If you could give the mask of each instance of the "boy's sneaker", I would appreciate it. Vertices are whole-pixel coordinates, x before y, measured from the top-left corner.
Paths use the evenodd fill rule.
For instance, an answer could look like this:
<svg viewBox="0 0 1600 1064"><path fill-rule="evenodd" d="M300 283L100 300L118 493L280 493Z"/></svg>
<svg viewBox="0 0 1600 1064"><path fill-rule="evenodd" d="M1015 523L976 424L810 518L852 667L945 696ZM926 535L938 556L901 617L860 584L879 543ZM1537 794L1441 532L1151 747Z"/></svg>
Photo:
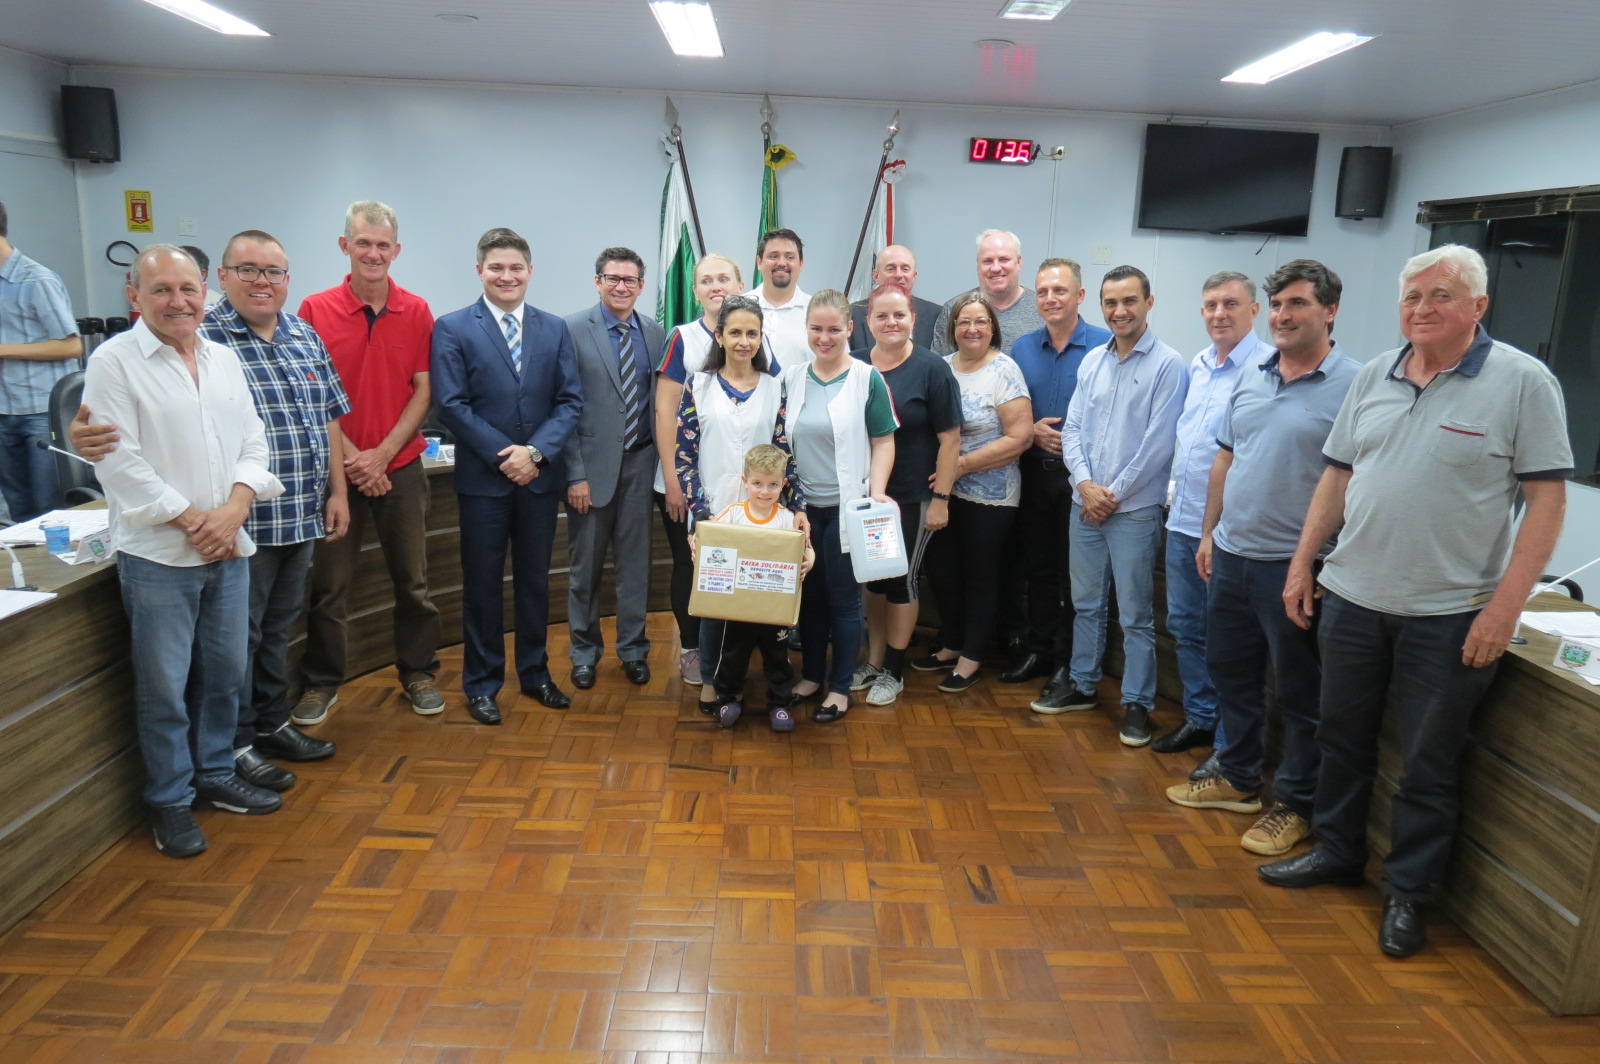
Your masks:
<svg viewBox="0 0 1600 1064"><path fill-rule="evenodd" d="M769 709L769 725L774 732L791 732L794 728L794 719L789 709L785 706L774 706Z"/></svg>
<svg viewBox="0 0 1600 1064"><path fill-rule="evenodd" d="M1202 809L1217 809L1245 813L1259 813L1262 807L1258 792L1244 792L1234 788L1220 773L1196 777L1192 776L1182 783L1169 787L1166 792L1168 799L1174 803L1184 807Z"/></svg>
<svg viewBox="0 0 1600 1064"><path fill-rule="evenodd" d="M691 685L701 685L702 677L699 649L688 649L680 651L680 672L684 682Z"/></svg>
<svg viewBox="0 0 1600 1064"><path fill-rule="evenodd" d="M729 699L718 703L716 714L719 726L724 729L733 728L742 714L742 707L738 701Z"/></svg>
<svg viewBox="0 0 1600 1064"><path fill-rule="evenodd" d="M857 666L852 675L850 686L850 691L858 691L867 689L873 686L878 677L884 673L880 667L864 662Z"/></svg>
<svg viewBox="0 0 1600 1064"><path fill-rule="evenodd" d="M1278 856L1288 852L1295 845L1309 835L1311 830L1309 822L1283 803L1275 802L1269 811L1241 836L1241 846L1248 851L1262 856Z"/></svg>
<svg viewBox="0 0 1600 1064"><path fill-rule="evenodd" d="M154 807L151 811L151 825L157 850L167 857L181 858L195 856L207 849L207 842L188 805Z"/></svg>
<svg viewBox="0 0 1600 1064"><path fill-rule="evenodd" d="M893 704L898 698L904 689L904 682L881 670L870 687L864 699L869 705L885 706Z"/></svg>

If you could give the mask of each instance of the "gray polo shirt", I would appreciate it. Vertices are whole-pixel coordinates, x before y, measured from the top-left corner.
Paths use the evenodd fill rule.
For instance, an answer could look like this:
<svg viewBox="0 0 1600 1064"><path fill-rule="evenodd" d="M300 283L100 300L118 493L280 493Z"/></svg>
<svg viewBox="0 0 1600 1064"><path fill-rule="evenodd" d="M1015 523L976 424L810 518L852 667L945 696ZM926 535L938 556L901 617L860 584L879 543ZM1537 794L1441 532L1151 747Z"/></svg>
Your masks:
<svg viewBox="0 0 1600 1064"><path fill-rule="evenodd" d="M1355 379L1323 450L1329 464L1352 471L1345 496L1345 524L1320 576L1324 586L1359 606L1405 616L1447 615L1480 608L1488 601L1507 568L1512 541L1512 506L1519 480L1567 479L1573 472L1563 399L1557 379L1541 361L1493 339L1481 328L1460 362L1420 389L1403 375L1410 347L1387 353L1365 366Z"/></svg>
<svg viewBox="0 0 1600 1064"><path fill-rule="evenodd" d="M1361 368L1335 344L1316 369L1286 382L1280 373L1280 355L1275 351L1266 361L1244 367L1223 415L1217 438L1218 445L1234 453L1224 486L1223 511L1212 538L1217 548L1253 560L1287 560L1295 554L1312 495L1326 465L1321 452L1344 399Z"/></svg>

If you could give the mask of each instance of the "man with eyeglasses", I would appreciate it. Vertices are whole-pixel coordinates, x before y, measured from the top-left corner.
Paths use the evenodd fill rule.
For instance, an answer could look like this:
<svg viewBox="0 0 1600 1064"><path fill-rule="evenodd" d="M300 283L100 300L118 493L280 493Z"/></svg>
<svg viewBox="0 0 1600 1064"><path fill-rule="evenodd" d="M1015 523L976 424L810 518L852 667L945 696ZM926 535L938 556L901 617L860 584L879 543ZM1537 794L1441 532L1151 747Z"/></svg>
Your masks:
<svg viewBox="0 0 1600 1064"><path fill-rule="evenodd" d="M305 298L298 311L319 333L351 398L352 411L340 421L347 445L343 455L344 474L352 487L350 528L347 538L319 546L314 560L305 649L301 664L302 694L292 713L294 722L305 727L323 721L347 675L347 622L351 589L366 526L374 527L393 589L393 658L400 685L414 712L427 717L441 713L446 705L436 683L441 632L439 612L429 595L425 538L431 491L421 462L425 444L420 431L431 404L429 364L434 320L427 302L393 282L389 269L401 250L396 215L386 204L366 199L349 206L339 247L350 259L351 271L340 285Z"/></svg>
<svg viewBox="0 0 1600 1064"><path fill-rule="evenodd" d="M628 681L638 686L649 682L649 642L645 634L654 471L653 388L665 340L663 326L634 310L644 279L644 260L625 246L603 249L595 263L595 284L600 301L589 309L567 317L585 398L575 431L566 445L567 484L566 492L570 571L568 603L572 681L579 690L593 687L604 643L600 625L600 583L608 546L612 551L616 575L617 653Z"/></svg>
<svg viewBox="0 0 1600 1064"><path fill-rule="evenodd" d="M282 245L266 231L246 230L229 239L216 273L225 298L207 310L199 332L208 340L231 348L242 364L255 408L265 426L270 470L285 488L277 498L255 500L244 528L257 549L249 558L249 607L248 666L239 699L233 746L236 774L250 784L280 792L295 784L296 775L267 758L300 762L326 759L335 753L335 743L305 735L290 722L287 657L291 630L304 608L307 579L316 543L341 539L350 521L341 456L343 440L338 421L351 406L321 339L306 321L282 310L288 295L289 265ZM96 461L114 448L115 428L89 425L82 411L73 424L72 439L80 453Z"/></svg>

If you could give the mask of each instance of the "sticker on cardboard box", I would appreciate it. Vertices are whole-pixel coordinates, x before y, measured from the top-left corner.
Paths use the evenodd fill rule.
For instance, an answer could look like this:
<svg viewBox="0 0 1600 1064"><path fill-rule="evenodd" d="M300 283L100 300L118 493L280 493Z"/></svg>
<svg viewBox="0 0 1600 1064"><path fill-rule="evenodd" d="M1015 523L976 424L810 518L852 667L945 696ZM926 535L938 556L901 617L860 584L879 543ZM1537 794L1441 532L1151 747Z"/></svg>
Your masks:
<svg viewBox="0 0 1600 1064"><path fill-rule="evenodd" d="M737 549L723 546L704 545L700 547L696 589L702 592L732 595L735 591L739 559Z"/></svg>
<svg viewBox="0 0 1600 1064"><path fill-rule="evenodd" d="M898 513L865 518L862 523L865 543L865 552L864 557L868 560L892 559L902 557L904 553L901 544L900 524Z"/></svg>
<svg viewBox="0 0 1600 1064"><path fill-rule="evenodd" d="M739 561L736 585L739 590L793 594L797 586L799 566L795 563L762 559L746 558Z"/></svg>

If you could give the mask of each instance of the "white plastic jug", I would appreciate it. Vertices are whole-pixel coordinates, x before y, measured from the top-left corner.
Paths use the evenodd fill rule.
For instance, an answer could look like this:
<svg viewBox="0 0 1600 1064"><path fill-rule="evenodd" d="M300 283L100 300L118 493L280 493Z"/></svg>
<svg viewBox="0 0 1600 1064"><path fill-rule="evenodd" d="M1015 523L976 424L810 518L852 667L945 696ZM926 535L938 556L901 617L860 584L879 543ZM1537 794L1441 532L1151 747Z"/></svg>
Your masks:
<svg viewBox="0 0 1600 1064"><path fill-rule="evenodd" d="M902 534L899 506L892 501L879 502L869 497L846 502L841 508L840 520L844 530L856 581L862 583L905 575L908 569L908 547Z"/></svg>

